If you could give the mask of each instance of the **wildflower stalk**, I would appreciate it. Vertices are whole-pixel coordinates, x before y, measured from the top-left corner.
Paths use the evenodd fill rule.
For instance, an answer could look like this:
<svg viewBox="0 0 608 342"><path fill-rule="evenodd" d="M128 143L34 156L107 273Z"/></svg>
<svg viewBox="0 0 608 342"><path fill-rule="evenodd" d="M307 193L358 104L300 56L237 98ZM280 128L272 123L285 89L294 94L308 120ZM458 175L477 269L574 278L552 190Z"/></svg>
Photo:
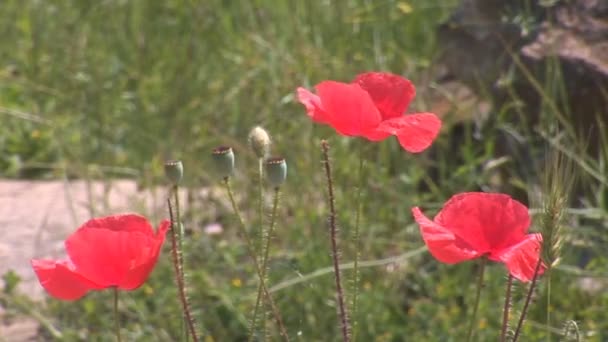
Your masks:
<svg viewBox="0 0 608 342"><path fill-rule="evenodd" d="M512 341L515 342L517 341L526 316L535 286L537 281L540 268L542 264L542 258L539 259L536 265L534 275L531 282L524 304L514 335Z"/></svg>
<svg viewBox="0 0 608 342"><path fill-rule="evenodd" d="M503 311L503 316L501 330L500 338L500 342L506 342L506 336L508 325L511 306L511 298L513 279L513 277L510 273L508 276L505 297L505 301Z"/></svg>
<svg viewBox="0 0 608 342"><path fill-rule="evenodd" d="M187 296L186 289L181 252L179 240L181 223L176 219L170 197L167 200L171 224L171 247L174 270L179 299L182 306L183 318L191 336L194 342L198 342L199 341ZM173 190L177 193L177 186L174 186Z"/></svg>
<svg viewBox="0 0 608 342"><path fill-rule="evenodd" d="M277 214L280 195L280 187L275 187L274 192L273 206L272 210L270 226L267 232L265 243L263 246L263 254L261 270L262 268L262 274L265 278L265 282L267 279L266 274L268 270L267 263L268 263L270 243L273 232L276 225L276 220ZM258 289L254 311L253 317L251 323L250 330L249 341L252 341L253 336L255 327L256 319L260 306L261 298L263 293L261 284L260 282Z"/></svg>
<svg viewBox="0 0 608 342"><path fill-rule="evenodd" d="M339 316L341 323L341 329L344 342L350 342L350 326L347 314L343 289L341 279L339 256L336 217L335 202L331 169L331 165L329 159L329 145L326 140L322 140L321 145L322 146L323 158L327 182L328 195L328 199L330 210L329 220L331 245L336 286L336 292L339 308Z"/></svg>
<svg viewBox="0 0 608 342"><path fill-rule="evenodd" d="M269 233L264 224L264 213L263 209L264 201L263 179L264 175L264 158L259 156L258 161L258 216L260 227L260 245L259 254L265 254L264 242ZM262 336L267 336L266 322L267 320L267 311L262 309L261 318L261 324ZM253 337L253 331L255 328L257 312L259 309L259 301L256 301L256 305L252 321L252 328L251 332ZM262 273L265 278L264 281L267 282L265 260L260 261L265 265L262 268ZM260 299L261 295L261 286L258 286L259 288L258 294Z"/></svg>
<svg viewBox="0 0 608 342"><path fill-rule="evenodd" d="M360 250L360 228L363 202L362 199L362 189L364 181L364 167L363 148L363 144L359 144L359 157L358 180L356 200L356 214L355 225L353 235L353 241L355 249L355 253L353 269L352 290L352 306L351 310L352 324L352 341L356 341L358 330L358 300L360 276L359 270Z"/></svg>
<svg viewBox="0 0 608 342"><path fill-rule="evenodd" d="M551 269L559 263L565 234L564 229L565 212L569 199L569 195L574 184L576 178L570 161L565 159L564 155L557 151L553 151L549 156L543 182L542 213L540 219L541 233L543 237L542 248L542 258L547 268L545 273L547 286L546 295L546 320L545 325L547 333L547 340L551 342Z"/></svg>
<svg viewBox="0 0 608 342"><path fill-rule="evenodd" d="M244 221L236 203L232 189L230 184L229 177L224 177L223 182L229 197L233 211L237 217L241 234L245 240L247 248L247 251L254 264L265 299L266 298L267 302L270 307L273 314L281 335L284 341L290 341L289 336L284 325L279 311L272 298L264 280L264 276L256 254L254 246L248 234Z"/></svg>
<svg viewBox="0 0 608 342"><path fill-rule="evenodd" d="M122 342L121 334L120 329L120 319L118 311L118 295L119 297L118 288L114 286L113 291L113 307L115 324L115 328L116 338L118 342Z"/></svg>
<svg viewBox="0 0 608 342"><path fill-rule="evenodd" d="M481 291L483 287L483 282L485 267L487 263L487 257L483 256L480 260L480 266L477 284L476 294L473 307L473 312L470 321L466 341L471 342L473 335L473 329L476 322L476 318L480 301Z"/></svg>

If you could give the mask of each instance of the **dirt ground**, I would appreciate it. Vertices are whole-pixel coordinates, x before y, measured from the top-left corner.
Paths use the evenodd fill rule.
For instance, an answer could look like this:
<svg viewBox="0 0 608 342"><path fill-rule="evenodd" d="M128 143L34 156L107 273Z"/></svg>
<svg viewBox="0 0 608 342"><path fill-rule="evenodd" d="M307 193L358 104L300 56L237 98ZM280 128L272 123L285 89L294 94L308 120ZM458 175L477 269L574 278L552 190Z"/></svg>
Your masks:
<svg viewBox="0 0 608 342"><path fill-rule="evenodd" d="M135 212L147 216L156 225L160 219L159 215L167 216L164 207L165 189L138 191L135 181L125 180L117 180L109 182L63 181L26 181L0 180L0 275L12 269L23 279L18 290L37 300L43 300L46 296L30 266L30 258L60 258L65 256L63 245L64 239L90 217L129 212ZM38 324L30 319L5 320L0 306L0 341L18 342L23 341L35 341Z"/></svg>

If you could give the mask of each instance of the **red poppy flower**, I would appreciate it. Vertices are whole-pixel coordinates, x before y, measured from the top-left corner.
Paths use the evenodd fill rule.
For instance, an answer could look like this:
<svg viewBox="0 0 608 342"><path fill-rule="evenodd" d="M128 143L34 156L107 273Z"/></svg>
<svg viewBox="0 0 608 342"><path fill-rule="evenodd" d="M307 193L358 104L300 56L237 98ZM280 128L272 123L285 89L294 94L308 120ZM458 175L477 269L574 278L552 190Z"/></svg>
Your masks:
<svg viewBox="0 0 608 342"><path fill-rule="evenodd" d="M441 127L441 121L437 116L431 113L419 113L407 115L403 115L415 95L415 88L410 81L397 75L386 73L371 72L358 75L351 84L332 81L325 81L315 85L316 95L301 87L297 89L299 101L305 106L309 116L315 122L331 126L340 134L346 136L360 136L372 141L378 141L383 140L392 135L397 136L399 142L405 150L415 153L420 152L429 147L436 137Z"/></svg>
<svg viewBox="0 0 608 342"><path fill-rule="evenodd" d="M458 194L452 197L432 221L423 214L418 207L412 209L414 217L420 227L422 236L432 255L441 262L452 264L483 256L487 256L491 260L504 263L512 276L521 281L530 281L533 277L540 255L541 234L527 234L530 223L530 218L527 208L519 202L504 194L471 192Z"/></svg>
<svg viewBox="0 0 608 342"><path fill-rule="evenodd" d="M155 234L149 222L142 216L130 214L91 219L65 240L65 246L68 256L68 260L54 260L34 259L30 262L41 284L50 295L63 300L74 300L80 298L90 290L99 290L111 287L115 287L125 290L134 290L143 284L154 267L157 261L161 247L170 224L167 220L163 221Z"/></svg>

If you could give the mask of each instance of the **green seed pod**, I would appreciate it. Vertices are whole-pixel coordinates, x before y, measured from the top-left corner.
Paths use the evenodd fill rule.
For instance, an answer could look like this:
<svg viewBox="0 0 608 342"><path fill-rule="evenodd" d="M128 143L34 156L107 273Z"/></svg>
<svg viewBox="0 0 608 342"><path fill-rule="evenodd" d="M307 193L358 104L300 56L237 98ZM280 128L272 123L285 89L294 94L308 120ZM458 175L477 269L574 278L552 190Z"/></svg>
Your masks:
<svg viewBox="0 0 608 342"><path fill-rule="evenodd" d="M270 147L271 141L270 137L266 130L259 126L255 126L251 131L248 137L249 143L252 149L255 153L258 158L264 158L268 155Z"/></svg>
<svg viewBox="0 0 608 342"><path fill-rule="evenodd" d="M285 181L287 173L287 165L285 159L281 157L271 158L267 160L265 165L266 167L266 176L268 181L271 185L275 187L279 187Z"/></svg>
<svg viewBox="0 0 608 342"><path fill-rule="evenodd" d="M165 174L168 180L174 185L178 185L183 177L183 165L181 161L177 160L171 160L173 161L168 161L164 163Z"/></svg>
<svg viewBox="0 0 608 342"><path fill-rule="evenodd" d="M234 168L235 159L233 151L231 147L223 146L215 148L212 152L212 157L215 169L217 173L221 178L225 178L229 177L232 173Z"/></svg>

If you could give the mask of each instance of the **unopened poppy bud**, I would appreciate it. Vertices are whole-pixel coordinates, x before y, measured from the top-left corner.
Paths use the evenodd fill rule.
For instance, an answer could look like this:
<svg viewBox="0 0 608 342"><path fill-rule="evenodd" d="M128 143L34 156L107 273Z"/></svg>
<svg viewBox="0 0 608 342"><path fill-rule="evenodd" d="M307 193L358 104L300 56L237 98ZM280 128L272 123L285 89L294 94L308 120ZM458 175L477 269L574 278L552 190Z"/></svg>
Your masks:
<svg viewBox="0 0 608 342"><path fill-rule="evenodd" d="M251 131L248 138L251 147L257 156L259 158L263 158L268 155L270 147L271 140L269 135L266 130L259 126L255 126Z"/></svg>
<svg viewBox="0 0 608 342"><path fill-rule="evenodd" d="M233 151L231 147L221 146L213 149L212 154L213 162L217 173L221 178L225 178L230 176L233 171L234 167L234 155Z"/></svg>
<svg viewBox="0 0 608 342"><path fill-rule="evenodd" d="M275 187L278 187L285 181L287 173L287 166L286 162L284 158L279 157L277 158L271 158L266 161L266 176L269 183Z"/></svg>
<svg viewBox="0 0 608 342"><path fill-rule="evenodd" d="M165 174L167 178L171 183L175 185L179 184L179 183L183 177L183 165L181 161L177 160L171 160L173 161L168 161L164 163Z"/></svg>

